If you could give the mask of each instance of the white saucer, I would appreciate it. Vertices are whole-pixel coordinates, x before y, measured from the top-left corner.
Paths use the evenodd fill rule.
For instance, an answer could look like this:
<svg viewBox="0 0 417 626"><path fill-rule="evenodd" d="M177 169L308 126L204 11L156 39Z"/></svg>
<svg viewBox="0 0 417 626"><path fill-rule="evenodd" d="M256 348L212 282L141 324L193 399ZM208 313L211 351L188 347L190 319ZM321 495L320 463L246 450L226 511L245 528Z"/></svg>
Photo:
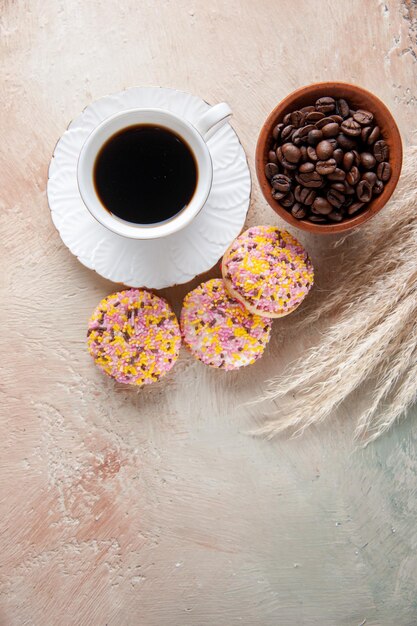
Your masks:
<svg viewBox="0 0 417 626"><path fill-rule="evenodd" d="M214 167L213 185L207 202L193 222L186 228L164 239L145 241L128 239L110 232L93 218L85 206L79 194L76 175L78 155L87 136L102 120L119 111L137 107L153 107L166 109L183 116L192 122L201 116L210 106L202 99L187 93L165 88L152 87L148 88L134 88L101 98L90 105L72 122L57 144L49 168L47 195L53 221L64 243L82 264L110 280L130 286L159 289L186 282L213 267L242 228L245 221L250 199L251 178L244 151L235 132L228 123L207 141Z"/></svg>

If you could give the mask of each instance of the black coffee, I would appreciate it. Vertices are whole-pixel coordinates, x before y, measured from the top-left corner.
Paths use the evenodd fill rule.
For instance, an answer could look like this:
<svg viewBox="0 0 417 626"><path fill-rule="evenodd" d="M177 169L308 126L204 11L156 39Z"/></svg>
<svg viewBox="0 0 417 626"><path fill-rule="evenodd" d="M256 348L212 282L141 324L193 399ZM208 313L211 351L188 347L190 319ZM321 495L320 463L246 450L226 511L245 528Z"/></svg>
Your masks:
<svg viewBox="0 0 417 626"><path fill-rule="evenodd" d="M195 191L198 176L196 162L190 149L182 139L166 128L147 124L128 127L112 136L102 147L96 159L94 170L94 182L97 194L109 212L129 222L139 224L152 224L162 222L171 218L183 210L189 203Z"/></svg>

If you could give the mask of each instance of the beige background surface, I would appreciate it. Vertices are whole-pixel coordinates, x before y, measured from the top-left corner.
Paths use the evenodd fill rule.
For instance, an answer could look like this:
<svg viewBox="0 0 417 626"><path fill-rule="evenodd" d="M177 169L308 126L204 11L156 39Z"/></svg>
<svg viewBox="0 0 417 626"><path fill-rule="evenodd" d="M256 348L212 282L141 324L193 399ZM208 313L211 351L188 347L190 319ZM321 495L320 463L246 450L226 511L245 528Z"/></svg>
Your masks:
<svg viewBox="0 0 417 626"><path fill-rule="evenodd" d="M275 373L313 337L314 329L295 339L290 321L276 322L270 351L256 366L232 375L206 369L184 352L172 375L156 386L139 392L117 388L94 368L84 346L86 322L96 302L116 287L80 265L64 247L50 220L45 191L48 164L54 145L70 120L94 98L134 85L157 84L191 91L214 103L225 99L234 109L233 125L246 149L252 173L257 132L270 109L292 89L315 80L337 79L355 82L380 95L395 114L406 144L411 142L417 116L417 6L414 0L259 0L121 0L1 0L1 105L0 128L1 266L1 408L0 625L263 626L412 626L417 624L417 426L411 417L367 450L355 450L351 432L358 398L353 398L334 420L296 440L259 441L244 434L262 410L243 408L240 403L259 394L270 374ZM319 263L329 242L303 236L318 269L318 287L325 287L328 275L338 270ZM279 222L260 195L255 179L248 223ZM177 308L190 285L165 292Z"/></svg>

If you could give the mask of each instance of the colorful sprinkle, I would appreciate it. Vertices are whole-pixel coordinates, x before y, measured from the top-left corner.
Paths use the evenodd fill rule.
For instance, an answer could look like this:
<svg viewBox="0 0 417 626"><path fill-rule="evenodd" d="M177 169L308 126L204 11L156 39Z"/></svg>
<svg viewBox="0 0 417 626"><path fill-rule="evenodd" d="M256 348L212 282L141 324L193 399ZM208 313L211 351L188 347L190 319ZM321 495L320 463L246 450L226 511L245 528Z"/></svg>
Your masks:
<svg viewBox="0 0 417 626"><path fill-rule="evenodd" d="M163 299L146 290L132 289L110 295L102 300L90 319L87 335L87 343L89 351L98 366L107 374L119 382L139 386L156 382L172 368L178 358L181 341L178 320L168 303Z"/></svg>
<svg viewBox="0 0 417 626"><path fill-rule="evenodd" d="M288 232L271 226L256 226L250 228L238 237L226 253L222 263L223 275L226 281L230 281L231 287L242 300L255 308L260 315L280 316L289 313L297 307L304 299L313 285L314 273L312 264L303 246Z"/></svg>
<svg viewBox="0 0 417 626"><path fill-rule="evenodd" d="M202 284L192 291L185 297L181 314L180 323L184 343L195 357L206 365L227 370L233 370L251 364L261 356L270 338L271 322L266 319L248 312L240 303L229 296L221 279L213 279Z"/></svg>

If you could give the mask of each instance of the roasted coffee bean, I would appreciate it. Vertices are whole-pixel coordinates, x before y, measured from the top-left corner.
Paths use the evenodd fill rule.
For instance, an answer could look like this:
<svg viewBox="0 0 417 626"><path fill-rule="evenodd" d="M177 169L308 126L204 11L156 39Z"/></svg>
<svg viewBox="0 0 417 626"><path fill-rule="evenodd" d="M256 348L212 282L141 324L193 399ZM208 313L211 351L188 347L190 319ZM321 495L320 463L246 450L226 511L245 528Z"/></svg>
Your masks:
<svg viewBox="0 0 417 626"><path fill-rule="evenodd" d="M290 124L291 115L291 111L284 116L283 121L284 125Z"/></svg>
<svg viewBox="0 0 417 626"><path fill-rule="evenodd" d="M330 97L321 97L316 101L315 106L316 110L325 114L333 112L335 109L335 103L336 105L334 98Z"/></svg>
<svg viewBox="0 0 417 626"><path fill-rule="evenodd" d="M280 201L280 203L283 207L288 208L292 207L295 201L293 193L291 191L285 195Z"/></svg>
<svg viewBox="0 0 417 626"><path fill-rule="evenodd" d="M305 114L298 110L299 111L295 111L290 114L290 123L296 128L298 128L303 125L305 118Z"/></svg>
<svg viewBox="0 0 417 626"><path fill-rule="evenodd" d="M316 192L314 190L306 188L301 185L297 185L294 191L295 200L305 205L309 206L313 203L316 196Z"/></svg>
<svg viewBox="0 0 417 626"><path fill-rule="evenodd" d="M345 181L344 183L340 182L334 182L336 183L332 183L330 187L335 190L340 192L344 194L345 192Z"/></svg>
<svg viewBox="0 0 417 626"><path fill-rule="evenodd" d="M330 144L333 148L333 150L336 150L339 146L336 138L330 138L326 139Z"/></svg>
<svg viewBox="0 0 417 626"><path fill-rule="evenodd" d="M372 188L372 191L374 195L378 195L383 192L384 186L384 185L382 181L378 179L377 179L375 183Z"/></svg>
<svg viewBox="0 0 417 626"><path fill-rule="evenodd" d="M322 215L328 215L333 209L333 208L329 201L324 198L319 196L320 197L316 197L313 203L312 207L312 211L315 213Z"/></svg>
<svg viewBox="0 0 417 626"><path fill-rule="evenodd" d="M292 206L291 210L291 214L297 219L302 219L306 217L307 215L307 209L301 204L297 202Z"/></svg>
<svg viewBox="0 0 417 626"><path fill-rule="evenodd" d="M351 137L355 137L360 135L361 133L361 125L351 117L342 122L341 127L341 129L345 135L347 135Z"/></svg>
<svg viewBox="0 0 417 626"><path fill-rule="evenodd" d="M368 137L367 141L368 145L370 145L374 144L379 137L380 135L380 128L377 126L375 126Z"/></svg>
<svg viewBox="0 0 417 626"><path fill-rule="evenodd" d="M277 173L271 179L271 184L273 188L279 191L287 193L290 190L291 186L291 179L287 176L283 174Z"/></svg>
<svg viewBox="0 0 417 626"><path fill-rule="evenodd" d="M276 152L277 157L279 162L283 167L284 169L291 170L296 170L297 168L297 164L294 164L289 162L284 158L281 147L279 147Z"/></svg>
<svg viewBox="0 0 417 626"><path fill-rule="evenodd" d="M345 200L345 195L339 191L338 191L334 189L330 189L327 193L326 197L327 197L328 202L334 207L338 209L342 206Z"/></svg>
<svg viewBox="0 0 417 626"><path fill-rule="evenodd" d="M350 196L346 196L346 198L341 209L343 213L345 213L347 208L348 207L353 203L354 199L354 195L348 195Z"/></svg>
<svg viewBox="0 0 417 626"><path fill-rule="evenodd" d="M312 129L308 134L308 143L312 146L314 146L322 140L323 136L322 131L318 129Z"/></svg>
<svg viewBox="0 0 417 626"><path fill-rule="evenodd" d="M344 119L348 117L350 112L350 108L349 105L345 99L340 99L337 101L337 105L336 109L339 115Z"/></svg>
<svg viewBox="0 0 417 626"><path fill-rule="evenodd" d="M355 158L353 153L351 151L344 153L343 162L343 169L346 171L350 171L354 163Z"/></svg>
<svg viewBox="0 0 417 626"><path fill-rule="evenodd" d="M301 153L298 147L294 145L291 143L285 143L282 147L282 153L285 160L291 163L298 163L301 157Z"/></svg>
<svg viewBox="0 0 417 626"><path fill-rule="evenodd" d="M306 115L311 112L314 112L315 110L315 109L314 105L309 105L311 106L306 106L301 108L300 111Z"/></svg>
<svg viewBox="0 0 417 626"><path fill-rule="evenodd" d="M299 168L299 172L302 173L306 173L314 171L315 167L313 163L309 162L305 162L307 163L303 163Z"/></svg>
<svg viewBox="0 0 417 626"><path fill-rule="evenodd" d="M364 203L362 202L355 202L349 206L347 210L348 214L348 215L352 215L358 212L364 205Z"/></svg>
<svg viewBox="0 0 417 626"><path fill-rule="evenodd" d="M301 161L304 162L306 162L308 159L307 152L307 148L305 145L301 145L303 146L300 146L301 157Z"/></svg>
<svg viewBox="0 0 417 626"><path fill-rule="evenodd" d="M281 134L280 138L282 142L288 141L290 138L294 130L294 126L290 124L283 127L282 131L281 129Z"/></svg>
<svg viewBox="0 0 417 626"><path fill-rule="evenodd" d="M285 159L283 158L281 162L281 163L284 168L284 170L292 170L293 171L297 169L297 164L291 163ZM286 175L288 174L284 171L284 175L285 173Z"/></svg>
<svg viewBox="0 0 417 626"><path fill-rule="evenodd" d="M355 188L349 184L346 180L343 181L344 187L344 193L347 195L351 195L355 194Z"/></svg>
<svg viewBox="0 0 417 626"><path fill-rule="evenodd" d="M331 117L327 116L316 122L315 127L321 130L322 128L328 124L333 123L335 123L333 119Z"/></svg>
<svg viewBox="0 0 417 626"><path fill-rule="evenodd" d="M364 143L366 143L369 136L372 130L372 127L368 126L366 126L362 128L361 135L361 141Z"/></svg>
<svg viewBox="0 0 417 626"><path fill-rule="evenodd" d="M357 144L355 140L342 133L339 133L336 138L338 143L339 147L345 150L351 150L355 148Z"/></svg>
<svg viewBox="0 0 417 626"><path fill-rule="evenodd" d="M343 169L337 168L332 173L328 175L328 180L333 181L342 181L346 178L346 174Z"/></svg>
<svg viewBox="0 0 417 626"><path fill-rule="evenodd" d="M331 159L323 160L318 161L316 165L316 170L319 174L323 175L327 175L330 174L335 171L336 167L336 162L332 157Z"/></svg>
<svg viewBox="0 0 417 626"><path fill-rule="evenodd" d="M318 159L323 160L324 160L328 159L332 157L334 151L333 147L329 141L327 140L323 140L319 142L319 143L316 147L316 151Z"/></svg>
<svg viewBox="0 0 417 626"><path fill-rule="evenodd" d="M302 143L302 140L300 136L300 128L297 129L293 131L291 138L291 141L295 146L300 147Z"/></svg>
<svg viewBox="0 0 417 626"><path fill-rule="evenodd" d="M324 223L326 222L326 218L322 216L313 214L308 216L309 221L313 222L314 223Z"/></svg>
<svg viewBox="0 0 417 626"><path fill-rule="evenodd" d="M302 185L297 185L294 190L294 195L296 203L297 202L302 202L301 197L301 193L304 188Z"/></svg>
<svg viewBox="0 0 417 626"><path fill-rule="evenodd" d="M302 185L309 188L315 188L320 187L323 181L322 176L318 172L314 171L313 172L303 173L299 173L295 175L296 180Z"/></svg>
<svg viewBox="0 0 417 626"><path fill-rule="evenodd" d="M268 162L275 163L279 162L278 161L276 154L277 153L273 150L270 150L268 153Z"/></svg>
<svg viewBox="0 0 417 626"><path fill-rule="evenodd" d="M307 206L311 206L315 199L316 195L316 191L315 190L306 188L307 192L306 194L305 191L302 195L303 199L303 203Z"/></svg>
<svg viewBox="0 0 417 626"><path fill-rule="evenodd" d="M359 167L361 163L361 160L360 155L358 151L354 149L352 152L354 156L354 165L357 167Z"/></svg>
<svg viewBox="0 0 417 626"><path fill-rule="evenodd" d="M273 176L278 173L278 166L275 162L270 162L265 165L265 174L268 179L272 179Z"/></svg>
<svg viewBox="0 0 417 626"><path fill-rule="evenodd" d="M328 219L334 222L340 222L343 220L343 216L341 212L333 210L335 211L333 211L327 215Z"/></svg>
<svg viewBox="0 0 417 626"><path fill-rule="evenodd" d="M332 122L327 124L321 128L322 133L324 138L326 138L335 137L339 132L339 126L336 122Z"/></svg>
<svg viewBox="0 0 417 626"><path fill-rule="evenodd" d="M338 167L340 167L341 166L343 162L344 154L343 150L339 148L336 148L333 153L333 157L335 160Z"/></svg>
<svg viewBox="0 0 417 626"><path fill-rule="evenodd" d="M389 148L387 143L383 140L379 140L374 144L373 153L375 157L378 162L386 161L388 159L389 155Z"/></svg>
<svg viewBox="0 0 417 626"><path fill-rule="evenodd" d="M358 198L359 201L364 203L369 201L371 199L372 195L372 188L370 184L365 180L361 180L358 184L356 188L356 194Z"/></svg>
<svg viewBox="0 0 417 626"><path fill-rule="evenodd" d="M271 193L272 197L276 200L279 201L283 198L284 198L286 194L285 192L281 192L272 188Z"/></svg>
<svg viewBox="0 0 417 626"><path fill-rule="evenodd" d="M322 113L317 111L313 111L315 112L308 113L306 117L306 122L309 123L313 123L313 124L322 119L325 117L324 113Z"/></svg>
<svg viewBox="0 0 417 626"><path fill-rule="evenodd" d="M308 146L307 149L307 155L310 160L314 162L318 160L318 157L315 148L312 146Z"/></svg>
<svg viewBox="0 0 417 626"><path fill-rule="evenodd" d="M360 156L362 168L369 170L375 167L376 163L376 160L374 156L368 152L362 152Z"/></svg>
<svg viewBox="0 0 417 626"><path fill-rule="evenodd" d="M298 131L299 137L304 141L306 141L310 131L312 131L316 129L315 125L311 124L306 124L305 126L301 127Z"/></svg>
<svg viewBox="0 0 417 626"><path fill-rule="evenodd" d="M335 114L330 116L329 116L332 120L340 125L343 121L343 118L339 115Z"/></svg>
<svg viewBox="0 0 417 626"><path fill-rule="evenodd" d="M372 123L373 119L373 114L370 112L365 110L359 109L353 114L353 119L361 125L366 126Z"/></svg>
<svg viewBox="0 0 417 626"><path fill-rule="evenodd" d="M373 187L377 180L377 175L373 172L368 171L362 175L362 180L367 180L372 187Z"/></svg>
<svg viewBox="0 0 417 626"><path fill-rule="evenodd" d="M350 185L354 186L355 185L359 182L360 178L360 174L359 170L356 166L352 166L352 167L346 175L346 182Z"/></svg>
<svg viewBox="0 0 417 626"><path fill-rule="evenodd" d="M273 139L276 141L279 139L281 132L284 127L284 124L282 123L278 123L274 128L272 132Z"/></svg>
<svg viewBox="0 0 417 626"><path fill-rule="evenodd" d="M387 182L390 178L391 174L391 167L389 163L387 162L380 162L377 168L377 175L379 179L383 182Z"/></svg>

